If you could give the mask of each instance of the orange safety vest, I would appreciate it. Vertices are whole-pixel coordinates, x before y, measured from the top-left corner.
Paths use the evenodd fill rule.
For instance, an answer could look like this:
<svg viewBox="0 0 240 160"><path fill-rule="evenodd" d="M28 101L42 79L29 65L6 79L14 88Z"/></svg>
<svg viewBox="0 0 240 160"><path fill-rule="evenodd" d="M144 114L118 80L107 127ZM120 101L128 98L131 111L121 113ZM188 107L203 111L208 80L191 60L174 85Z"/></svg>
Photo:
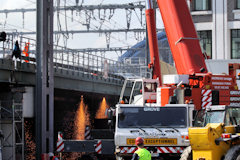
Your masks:
<svg viewBox="0 0 240 160"><path fill-rule="evenodd" d="M29 57L29 53L28 53L29 51L29 47L30 43L28 42L26 43L25 44L25 48L24 46L23 54L27 57ZM30 60L26 60L24 61L28 63L29 61Z"/></svg>

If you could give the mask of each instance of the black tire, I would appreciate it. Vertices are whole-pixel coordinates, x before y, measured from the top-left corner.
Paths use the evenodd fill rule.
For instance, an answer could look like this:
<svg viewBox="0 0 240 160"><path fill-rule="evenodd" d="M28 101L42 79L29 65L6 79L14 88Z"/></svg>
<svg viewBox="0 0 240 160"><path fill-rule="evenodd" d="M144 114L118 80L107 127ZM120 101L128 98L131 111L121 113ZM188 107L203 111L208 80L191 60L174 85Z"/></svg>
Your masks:
<svg viewBox="0 0 240 160"><path fill-rule="evenodd" d="M240 160L240 145L236 145L238 146L234 146L228 150L227 154L225 156L224 160Z"/></svg>
<svg viewBox="0 0 240 160"><path fill-rule="evenodd" d="M191 146L188 146L188 147L184 149L183 154L182 152L180 160L192 160L192 151Z"/></svg>

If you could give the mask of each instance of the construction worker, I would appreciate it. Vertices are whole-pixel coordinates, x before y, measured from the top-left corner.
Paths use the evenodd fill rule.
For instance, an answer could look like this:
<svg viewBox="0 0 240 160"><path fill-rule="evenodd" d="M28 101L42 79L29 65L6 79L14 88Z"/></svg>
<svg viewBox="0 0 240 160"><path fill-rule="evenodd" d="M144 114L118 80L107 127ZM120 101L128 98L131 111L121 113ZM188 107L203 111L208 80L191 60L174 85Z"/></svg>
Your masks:
<svg viewBox="0 0 240 160"><path fill-rule="evenodd" d="M21 51L19 45L18 40L16 40L13 51L12 52L12 59L15 55L16 60L17 58L21 59Z"/></svg>
<svg viewBox="0 0 240 160"><path fill-rule="evenodd" d="M134 153L132 159L133 160L151 160L151 156L150 152L146 149L144 147L144 142L143 138L139 137L138 136L135 140L135 143L138 148Z"/></svg>

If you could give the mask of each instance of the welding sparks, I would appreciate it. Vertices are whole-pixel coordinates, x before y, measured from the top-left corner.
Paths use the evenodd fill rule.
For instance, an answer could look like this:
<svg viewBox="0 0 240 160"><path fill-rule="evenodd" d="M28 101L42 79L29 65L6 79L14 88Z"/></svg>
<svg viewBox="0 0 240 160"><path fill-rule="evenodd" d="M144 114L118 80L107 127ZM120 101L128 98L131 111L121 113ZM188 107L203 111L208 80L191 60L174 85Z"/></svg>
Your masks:
<svg viewBox="0 0 240 160"><path fill-rule="evenodd" d="M107 119L108 118L106 112L107 109L109 109L109 107L106 101L106 98L104 97L96 114L95 118L98 119Z"/></svg>
<svg viewBox="0 0 240 160"><path fill-rule="evenodd" d="M33 137L33 121L29 120L30 121L26 120L25 121L24 125L25 135L25 159L28 160L33 160L37 159L35 158L36 148L36 144Z"/></svg>
<svg viewBox="0 0 240 160"><path fill-rule="evenodd" d="M90 120L88 110L88 106L84 104L83 97L84 96L81 96L81 100L77 111L76 112L74 124L75 125L74 129L75 127L74 134L74 138L77 140L84 140L85 130L86 125L89 125L90 124Z"/></svg>

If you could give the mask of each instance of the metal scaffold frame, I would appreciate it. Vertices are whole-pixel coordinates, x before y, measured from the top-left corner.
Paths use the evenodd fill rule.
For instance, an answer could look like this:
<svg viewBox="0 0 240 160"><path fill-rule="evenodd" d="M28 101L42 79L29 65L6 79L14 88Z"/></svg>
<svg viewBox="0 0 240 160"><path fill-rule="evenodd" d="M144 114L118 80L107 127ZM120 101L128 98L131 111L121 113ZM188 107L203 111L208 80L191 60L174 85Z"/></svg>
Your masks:
<svg viewBox="0 0 240 160"><path fill-rule="evenodd" d="M0 104L0 130L4 130L2 131L4 137L0 138L1 146L1 150L6 154L1 155L0 153L0 159L2 158L1 156L5 157L5 159L9 160L13 159L24 160L24 122L23 111L23 107L22 103L18 103L13 100L11 101L4 101L6 102L1 101ZM4 104L11 103L13 104L9 106L4 106ZM6 155L8 154L9 156Z"/></svg>

